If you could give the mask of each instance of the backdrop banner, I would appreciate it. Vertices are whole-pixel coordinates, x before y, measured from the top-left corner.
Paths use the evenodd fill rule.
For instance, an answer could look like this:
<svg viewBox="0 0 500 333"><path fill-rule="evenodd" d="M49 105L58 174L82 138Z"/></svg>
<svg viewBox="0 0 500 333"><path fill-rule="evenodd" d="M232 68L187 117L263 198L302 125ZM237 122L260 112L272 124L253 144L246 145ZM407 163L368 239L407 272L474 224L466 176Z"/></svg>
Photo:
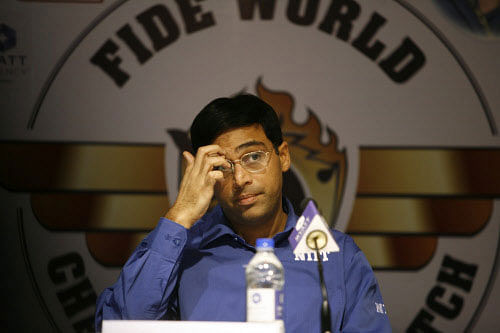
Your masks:
<svg viewBox="0 0 500 333"><path fill-rule="evenodd" d="M93 332L96 296L114 282L131 252L175 200L182 173L182 151L191 149L187 131L195 115L212 99L244 92L255 94L271 104L279 115L292 158L292 168L286 175L286 194L296 206L306 195L315 198L328 224L352 236L374 268L385 302L385 307L395 332L487 332L495 328L500 300L500 280L497 275L500 231L500 96L497 83L500 76L500 38L494 24L499 21L500 9L479 0L473 9L469 1L339 0L272 0L10 1L0 3L0 185L4 270L0 281L3 299L8 303L6 327L13 331Z"/></svg>

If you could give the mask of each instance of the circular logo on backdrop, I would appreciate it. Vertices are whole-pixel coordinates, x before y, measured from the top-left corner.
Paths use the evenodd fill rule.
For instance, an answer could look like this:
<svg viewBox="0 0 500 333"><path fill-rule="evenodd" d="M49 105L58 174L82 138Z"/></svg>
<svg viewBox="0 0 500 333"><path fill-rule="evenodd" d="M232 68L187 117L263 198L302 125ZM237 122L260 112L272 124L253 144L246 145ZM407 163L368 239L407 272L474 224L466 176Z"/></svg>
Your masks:
<svg viewBox="0 0 500 333"><path fill-rule="evenodd" d="M120 1L108 9L80 36L51 74L34 109L27 129L41 140L3 143L6 169L2 183L5 189L30 193L29 202L19 202L17 211L26 262L43 308L52 325L64 331L91 329L96 294L113 283L129 254L174 201L182 169L181 151L189 148L187 130L196 113L213 98L243 91L255 94L273 106L279 116L293 158L292 170L286 174L285 192L296 205L305 195L315 198L329 224L352 235L376 271L392 325L396 331L409 330L459 331L472 325L487 294L498 246L498 225L494 223L494 199L500 194L500 150L482 147L478 135L496 135L495 123L474 79L441 34L423 16L402 2L347 1L324 2L258 2ZM8 200L21 200L11 195Z"/></svg>

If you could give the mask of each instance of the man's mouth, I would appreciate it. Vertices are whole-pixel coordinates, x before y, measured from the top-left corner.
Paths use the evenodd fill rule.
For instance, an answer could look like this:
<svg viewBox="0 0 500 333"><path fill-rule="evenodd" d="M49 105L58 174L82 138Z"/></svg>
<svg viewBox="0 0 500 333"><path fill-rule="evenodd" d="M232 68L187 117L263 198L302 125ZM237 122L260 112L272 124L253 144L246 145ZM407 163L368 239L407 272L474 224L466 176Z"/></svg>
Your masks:
<svg viewBox="0 0 500 333"><path fill-rule="evenodd" d="M242 195L238 196L237 201L238 205L243 205L241 206L249 205L253 204L257 199L258 194L245 194L247 195Z"/></svg>

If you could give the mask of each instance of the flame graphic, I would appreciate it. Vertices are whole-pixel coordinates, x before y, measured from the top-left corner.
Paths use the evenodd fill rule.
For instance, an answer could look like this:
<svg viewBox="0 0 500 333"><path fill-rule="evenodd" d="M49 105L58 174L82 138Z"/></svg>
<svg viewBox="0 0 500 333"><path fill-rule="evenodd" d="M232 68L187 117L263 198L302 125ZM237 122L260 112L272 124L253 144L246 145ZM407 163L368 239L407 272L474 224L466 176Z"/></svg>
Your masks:
<svg viewBox="0 0 500 333"><path fill-rule="evenodd" d="M335 133L330 128L326 127L329 139L327 144L321 143L321 124L314 112L308 109L308 119L304 124L298 124L292 120L294 105L293 97L289 93L272 91L264 86L259 78L256 87L258 96L272 106L278 114L280 120L284 138L289 144L293 164L305 180L313 198L317 201L327 221L333 225L337 216L342 200L346 175L346 156L345 149L340 152L337 148L337 139Z"/></svg>

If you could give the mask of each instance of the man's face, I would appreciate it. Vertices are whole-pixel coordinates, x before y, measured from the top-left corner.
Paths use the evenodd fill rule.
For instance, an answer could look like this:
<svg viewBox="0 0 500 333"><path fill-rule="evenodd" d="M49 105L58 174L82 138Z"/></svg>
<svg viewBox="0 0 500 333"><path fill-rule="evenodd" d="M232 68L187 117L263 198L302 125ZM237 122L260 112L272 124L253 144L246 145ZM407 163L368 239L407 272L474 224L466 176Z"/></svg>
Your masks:
<svg viewBox="0 0 500 333"><path fill-rule="evenodd" d="M279 148L279 155L277 155L270 140L266 137L265 133L260 125L254 125L230 130L217 137L213 144L219 145L225 152L226 159L237 160L243 155L255 151L269 151L269 161L266 168L261 171L254 173L249 172L242 167L240 163L234 163L234 173L227 173L224 179L217 182L215 189L215 197L232 223L239 224L257 224L264 223L273 218L281 207L282 195L282 173L288 170L290 166L290 157L286 141Z"/></svg>

